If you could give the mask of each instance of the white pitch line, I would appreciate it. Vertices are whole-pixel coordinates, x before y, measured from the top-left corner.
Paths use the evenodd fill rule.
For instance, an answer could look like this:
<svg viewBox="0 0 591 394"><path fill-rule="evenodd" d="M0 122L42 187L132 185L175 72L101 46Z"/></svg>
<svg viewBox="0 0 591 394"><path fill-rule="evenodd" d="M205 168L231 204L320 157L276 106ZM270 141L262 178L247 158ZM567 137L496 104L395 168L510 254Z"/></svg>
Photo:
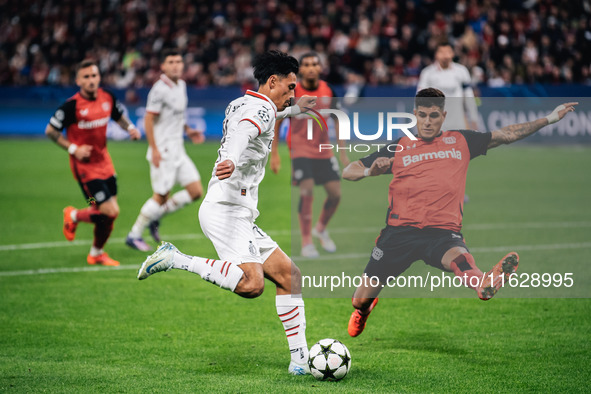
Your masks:
<svg viewBox="0 0 591 394"><path fill-rule="evenodd" d="M140 266L139 261L138 264L130 265L122 265L118 267L106 267L98 266L50 268L31 270L9 271L0 271L0 277L36 275L49 274L105 271L122 270L137 270ZM591 248L591 241L584 243L569 243L561 244L539 245L497 246L499 247L481 247L469 248L472 253L486 253L515 251L519 252L524 251L554 250L567 249L578 249ZM366 253L327 255L323 255L314 259L296 258L292 259L297 262L306 261L310 262L328 260L364 259L368 258L370 251Z"/></svg>
<svg viewBox="0 0 591 394"><path fill-rule="evenodd" d="M464 226L463 230L471 231L486 230L506 230L515 229L574 228L591 227L591 222L586 221L582 222L546 222L512 223L501 223L473 224ZM63 241L17 244L0 245L0 251L26 250L91 245L92 240L77 240L71 242ZM353 228L350 227L346 228L336 228L330 229L330 233L335 234L360 233L366 233L370 232L379 233L382 227L369 227ZM205 239L204 234L177 234L165 236L167 240L196 240ZM272 236L289 236L293 232L289 230L272 230L266 232ZM120 243L125 243L125 238L113 238L109 242Z"/></svg>

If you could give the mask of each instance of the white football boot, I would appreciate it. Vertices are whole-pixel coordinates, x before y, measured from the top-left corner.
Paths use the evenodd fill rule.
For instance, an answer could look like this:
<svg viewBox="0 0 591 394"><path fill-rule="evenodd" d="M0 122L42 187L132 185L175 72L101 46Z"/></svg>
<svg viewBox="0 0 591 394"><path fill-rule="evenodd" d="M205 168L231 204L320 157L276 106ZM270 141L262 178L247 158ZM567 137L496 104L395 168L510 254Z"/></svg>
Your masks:
<svg viewBox="0 0 591 394"><path fill-rule="evenodd" d="M313 228L311 232L312 236L318 238L324 250L330 253L332 253L336 252L336 246L332 239L330 237L326 228L323 232L319 232L316 228Z"/></svg>
<svg viewBox="0 0 591 394"><path fill-rule="evenodd" d="M142 280L147 278L152 274L163 271L168 271L172 268L174 255L177 250L175 246L167 242L163 242L153 254L147 257L147 258L143 263L138 272L137 279Z"/></svg>

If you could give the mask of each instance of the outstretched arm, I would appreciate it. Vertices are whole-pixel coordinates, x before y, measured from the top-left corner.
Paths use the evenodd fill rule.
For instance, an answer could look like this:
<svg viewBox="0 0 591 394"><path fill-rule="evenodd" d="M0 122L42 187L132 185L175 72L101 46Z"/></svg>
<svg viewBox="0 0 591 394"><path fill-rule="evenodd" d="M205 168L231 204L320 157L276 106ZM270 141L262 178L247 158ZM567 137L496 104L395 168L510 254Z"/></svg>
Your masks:
<svg viewBox="0 0 591 394"><path fill-rule="evenodd" d="M491 133L491 140L488 146L488 150L503 144L509 144L527 137L536 132L543 127L549 124L555 123L562 119L568 112L573 112L578 102L570 102L557 106L552 113L545 117L529 122L511 125L502 128Z"/></svg>
<svg viewBox="0 0 591 394"><path fill-rule="evenodd" d="M347 165L343 171L343 178L347 180L353 181L357 181L366 177L371 176L375 176L383 174L387 172L390 168L392 164L393 158L383 157L379 157L372 163L371 167L367 168L360 160L358 160Z"/></svg>

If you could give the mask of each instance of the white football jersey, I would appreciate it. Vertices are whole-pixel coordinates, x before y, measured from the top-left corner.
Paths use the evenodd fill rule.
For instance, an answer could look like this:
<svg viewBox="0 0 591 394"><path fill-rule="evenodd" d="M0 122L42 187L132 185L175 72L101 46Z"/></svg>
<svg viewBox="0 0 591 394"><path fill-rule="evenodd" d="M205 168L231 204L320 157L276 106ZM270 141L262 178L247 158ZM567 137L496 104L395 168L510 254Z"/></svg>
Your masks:
<svg viewBox="0 0 591 394"><path fill-rule="evenodd" d="M438 89L442 91L446 98L445 110L448 112L444 123L442 127L443 130L450 130L467 129L466 119L473 121L477 121L477 110L473 91L471 85L471 78L468 69L463 65L453 62L450 65L447 69L444 69L436 62L422 69L418 82L417 91L430 87Z"/></svg>
<svg viewBox="0 0 591 394"><path fill-rule="evenodd" d="M164 160L174 160L181 157L185 154L184 141L184 127L186 123L186 113L188 100L185 81L179 79L176 84L165 75L163 73L160 78L153 86L149 92L146 107L146 111L158 115L155 119L154 128L154 137L156 145L161 155ZM147 159L151 161L151 148L148 148Z"/></svg>
<svg viewBox="0 0 591 394"><path fill-rule="evenodd" d="M244 206L253 210L257 217L258 187L265 174L265 169L274 136L274 131L277 113L277 109L274 103L266 96L260 93L248 90L245 95L231 102L226 109L223 125L223 135L212 175L204 201L227 203ZM217 164L227 160L232 160L235 165L235 169L231 176L223 180L219 180L215 175Z"/></svg>

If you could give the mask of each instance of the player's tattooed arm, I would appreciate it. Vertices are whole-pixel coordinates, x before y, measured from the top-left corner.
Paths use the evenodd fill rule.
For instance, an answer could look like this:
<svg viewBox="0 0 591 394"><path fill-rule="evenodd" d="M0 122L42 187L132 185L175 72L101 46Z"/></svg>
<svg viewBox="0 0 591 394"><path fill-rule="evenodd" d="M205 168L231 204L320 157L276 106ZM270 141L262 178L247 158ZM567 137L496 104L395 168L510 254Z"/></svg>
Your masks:
<svg viewBox="0 0 591 394"><path fill-rule="evenodd" d="M562 119L568 112L574 111L574 107L579 103L575 102L570 102L557 106L552 113L545 117L529 122L511 125L502 128L491 133L491 140L487 148L490 149L503 144L509 144L527 137L533 134L545 126L549 124L555 123Z"/></svg>
<svg viewBox="0 0 591 394"><path fill-rule="evenodd" d="M68 151L69 154L73 156L80 161L88 161L90 157L92 149L92 146L88 145L82 145L78 146L70 142L60 131L55 128L49 123L46 128L45 133L48 137L50 139L63 148Z"/></svg>

